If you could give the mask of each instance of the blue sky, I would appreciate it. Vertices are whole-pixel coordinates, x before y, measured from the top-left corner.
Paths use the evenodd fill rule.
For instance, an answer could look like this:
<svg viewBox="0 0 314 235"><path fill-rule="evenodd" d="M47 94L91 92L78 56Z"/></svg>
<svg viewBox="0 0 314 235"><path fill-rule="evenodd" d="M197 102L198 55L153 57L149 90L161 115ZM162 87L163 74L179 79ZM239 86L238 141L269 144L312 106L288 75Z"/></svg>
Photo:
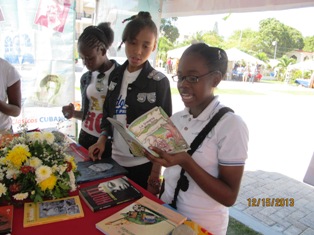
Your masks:
<svg viewBox="0 0 314 235"><path fill-rule="evenodd" d="M300 31L303 36L314 36L314 30L313 26L314 18L314 7L310 7L306 8L299 8L286 10L276 11L253 12L247 13L232 13L229 18L225 22L222 18L229 14L208 15L184 17L179 17L178 21L175 23L178 28L181 35L192 34L198 31L202 31L213 30L214 25L217 21L218 25L219 34L223 35L226 38L230 36L234 30L238 30L243 29L250 28L254 30L258 30L260 20L268 18L275 18L281 22L294 28Z"/></svg>

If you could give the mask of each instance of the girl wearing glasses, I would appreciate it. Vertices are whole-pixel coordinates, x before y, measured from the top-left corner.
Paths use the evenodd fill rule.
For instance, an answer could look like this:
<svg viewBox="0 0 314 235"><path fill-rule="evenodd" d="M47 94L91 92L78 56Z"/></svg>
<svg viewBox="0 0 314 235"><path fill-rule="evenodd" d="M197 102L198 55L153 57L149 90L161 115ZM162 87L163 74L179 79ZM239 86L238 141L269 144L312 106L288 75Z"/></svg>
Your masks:
<svg viewBox="0 0 314 235"><path fill-rule="evenodd" d="M101 125L102 133L97 143L89 148L89 154L91 158L95 160L100 158L105 148L105 141L112 136L113 137L112 152L112 158L117 162L128 170L128 177L144 188L146 188L153 193L158 193L159 187L159 178L161 167L160 165L154 165L146 158L142 156L135 156L131 154L128 145L116 130L112 130L111 124L106 117L112 117L127 125L138 117L156 106L161 106L170 117L172 113L172 105L169 81L165 75L155 70L150 64L148 60L152 52L156 49L157 39L157 28L155 24L152 20L149 12L140 12L124 21L130 20L123 32L121 45L125 43L125 52L128 59L123 65L112 72L109 79L109 88L104 108L104 114Z"/></svg>
<svg viewBox="0 0 314 235"><path fill-rule="evenodd" d="M82 124L78 141L80 145L87 149L92 145L96 143L101 132L100 124L103 114L103 105L106 97L108 86L108 79L110 74L115 68L119 66L115 60L109 60L106 54L114 39L114 33L110 26L110 23L106 22L105 23L101 23L97 26L88 26L79 37L78 42L78 52L84 64L89 71L83 74L80 81L80 87L82 99L81 110L77 111L72 103L62 107L62 112L67 119L74 118L82 120ZM108 146L106 154L110 154L110 142Z"/></svg>
<svg viewBox="0 0 314 235"><path fill-rule="evenodd" d="M248 148L248 130L246 125L240 117L232 112L224 114L203 140L192 155L185 152L170 155L157 148L151 147L162 157L158 159L146 152L146 156L153 162L167 167L164 173L165 184L164 191L160 196L163 201L170 204L176 198L176 205L179 212L196 222L215 235L226 234L228 223L228 207L235 203L239 190ZM179 62L177 74L173 78L177 83L178 90L185 105L185 109L173 115L171 119L182 133L189 145L204 127L224 105L219 102L218 97L214 95L214 90L226 74L228 59L225 51L219 48L209 46L203 43L190 45L183 54ZM185 188L181 187L176 197L174 197L181 169L185 169L186 183Z"/></svg>

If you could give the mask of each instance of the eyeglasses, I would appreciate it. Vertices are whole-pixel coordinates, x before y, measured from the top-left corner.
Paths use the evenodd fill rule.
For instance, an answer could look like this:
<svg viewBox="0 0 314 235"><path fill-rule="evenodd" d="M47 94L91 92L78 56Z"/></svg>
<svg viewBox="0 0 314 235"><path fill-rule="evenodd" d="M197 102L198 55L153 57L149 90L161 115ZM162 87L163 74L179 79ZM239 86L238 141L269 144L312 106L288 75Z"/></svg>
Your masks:
<svg viewBox="0 0 314 235"><path fill-rule="evenodd" d="M205 74L198 76L192 76L194 75L186 76L176 75L172 76L173 81L176 82L180 82L180 83L184 81L185 80L190 83L196 83L200 80L199 79L208 75L210 75L217 72L221 73L219 72L221 71L216 70L215 71L211 71Z"/></svg>
<svg viewBox="0 0 314 235"><path fill-rule="evenodd" d="M105 88L105 86L103 82L105 77L105 74L103 73L101 73L97 75L97 80L95 86L96 90L100 92L104 90Z"/></svg>

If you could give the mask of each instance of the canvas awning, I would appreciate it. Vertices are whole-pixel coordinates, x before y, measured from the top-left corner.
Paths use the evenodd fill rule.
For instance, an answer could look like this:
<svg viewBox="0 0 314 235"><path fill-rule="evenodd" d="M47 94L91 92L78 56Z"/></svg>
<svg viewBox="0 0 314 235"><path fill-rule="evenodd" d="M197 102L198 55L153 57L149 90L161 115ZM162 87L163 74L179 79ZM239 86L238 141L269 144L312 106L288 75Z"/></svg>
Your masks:
<svg viewBox="0 0 314 235"><path fill-rule="evenodd" d="M265 65L265 63L257 58L246 53L236 48L230 48L232 49L227 49L226 51L228 58L229 61L242 61L248 62L254 64Z"/></svg>

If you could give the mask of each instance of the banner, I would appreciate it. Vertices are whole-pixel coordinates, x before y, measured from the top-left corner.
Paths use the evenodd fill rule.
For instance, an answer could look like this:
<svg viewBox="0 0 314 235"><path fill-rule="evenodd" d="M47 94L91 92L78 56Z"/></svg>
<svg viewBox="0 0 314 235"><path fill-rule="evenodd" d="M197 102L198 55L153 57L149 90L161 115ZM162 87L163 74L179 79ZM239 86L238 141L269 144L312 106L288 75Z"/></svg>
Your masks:
<svg viewBox="0 0 314 235"><path fill-rule="evenodd" d="M75 0L0 0L0 56L15 66L21 75L22 89L22 111L20 116L13 119L13 127L16 132L19 124L27 124L28 129L57 127L62 122L62 131L70 132L74 135L75 127L74 122L65 120L61 111L61 107L74 101L75 94L74 51L75 20L76 16L75 11Z"/></svg>

